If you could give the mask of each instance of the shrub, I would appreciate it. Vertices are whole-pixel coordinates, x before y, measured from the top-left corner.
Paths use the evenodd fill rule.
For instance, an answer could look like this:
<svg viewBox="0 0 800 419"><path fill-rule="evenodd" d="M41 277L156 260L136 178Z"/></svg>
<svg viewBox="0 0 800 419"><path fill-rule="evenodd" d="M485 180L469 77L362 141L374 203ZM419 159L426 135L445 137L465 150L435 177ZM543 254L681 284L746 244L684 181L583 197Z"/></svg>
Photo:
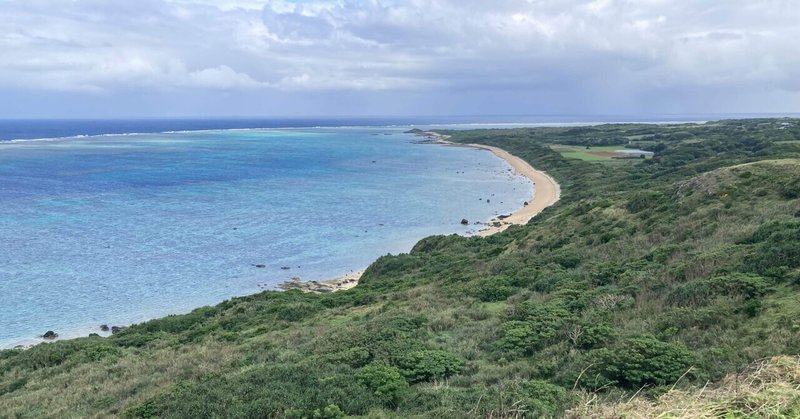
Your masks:
<svg viewBox="0 0 800 419"><path fill-rule="evenodd" d="M525 398L523 402L528 417L553 417L560 416L564 409L570 405L571 398L567 390L561 387L542 380L531 380L522 384L522 393Z"/></svg>
<svg viewBox="0 0 800 419"><path fill-rule="evenodd" d="M335 404L327 405L323 410L315 409L313 413L312 418L317 419L336 419L343 418L347 415Z"/></svg>
<svg viewBox="0 0 800 419"><path fill-rule="evenodd" d="M501 280L490 280L492 279L484 281L473 290L473 295L480 300L486 302L503 301L515 293L515 288L511 287Z"/></svg>
<svg viewBox="0 0 800 419"><path fill-rule="evenodd" d="M632 213L637 213L649 208L654 207L662 203L664 197L662 193L653 191L640 191L632 194L626 205L627 210Z"/></svg>
<svg viewBox="0 0 800 419"><path fill-rule="evenodd" d="M681 285L668 294L668 302L673 305L698 307L706 304L716 296L722 295L749 300L762 296L769 291L769 286L763 277L753 274L734 273L717 277L707 280L700 280Z"/></svg>
<svg viewBox="0 0 800 419"><path fill-rule="evenodd" d="M553 255L554 261L564 268L567 269L571 269L576 267L581 263L581 258L574 252L569 250L561 249Z"/></svg>
<svg viewBox="0 0 800 419"><path fill-rule="evenodd" d="M584 326L582 329L582 334L580 338L580 347L587 349L598 347L607 342L614 336L614 329L612 325L608 323L597 323Z"/></svg>
<svg viewBox="0 0 800 419"><path fill-rule="evenodd" d="M320 305L303 302L298 302L296 303L290 303L276 307L278 319L292 322L301 320L321 310Z"/></svg>
<svg viewBox="0 0 800 419"><path fill-rule="evenodd" d="M393 366L377 365L369 365L360 369L357 375L358 381L368 388L373 391L375 395L386 404L394 406L409 386L398 368Z"/></svg>
<svg viewBox="0 0 800 419"><path fill-rule="evenodd" d="M636 388L646 385L663 385L675 383L688 370L692 363L693 357L686 347L681 344L675 344L663 342L651 336L641 336L624 340L612 350L603 350L599 352L599 362L601 366L601 374L607 379L616 383L620 386L630 388Z"/></svg>
<svg viewBox="0 0 800 419"><path fill-rule="evenodd" d="M712 294L712 290L709 281L703 280L699 281L694 281L684 284L682 284L670 292L667 298L668 303L675 306L686 307L698 307L707 304Z"/></svg>
<svg viewBox="0 0 800 419"><path fill-rule="evenodd" d="M398 362L402 373L410 383L446 378L461 371L464 366L464 361L461 357L443 350L423 350L412 352L401 358Z"/></svg>
<svg viewBox="0 0 800 419"><path fill-rule="evenodd" d="M0 385L0 396L5 395L3 394L11 393L15 391L24 387L27 383L28 379L26 378L19 378L21 379L16 379L4 385Z"/></svg>
<svg viewBox="0 0 800 419"><path fill-rule="evenodd" d="M159 416L158 407L154 401L148 401L144 403L139 405L133 406L125 410L122 414L123 417L128 418L146 419L147 418L155 418Z"/></svg>
<svg viewBox="0 0 800 419"><path fill-rule="evenodd" d="M502 337L496 343L498 349L509 352L525 353L533 349L537 342L535 336L536 336L530 324L526 321L512 320L502 324Z"/></svg>
<svg viewBox="0 0 800 419"><path fill-rule="evenodd" d="M800 254L797 250L800 246L800 221L774 221L763 225L754 233L750 239L744 242L755 244L753 252L744 259L744 269L764 274L772 268L784 266L790 269L800 267Z"/></svg>
<svg viewBox="0 0 800 419"><path fill-rule="evenodd" d="M738 296L747 299L755 298L763 295L767 293L769 286L762 277L753 274L736 273L718 277L711 279L712 287L717 293L730 296Z"/></svg>
<svg viewBox="0 0 800 419"><path fill-rule="evenodd" d="M370 358L369 350L363 347L353 347L341 352L336 353L330 356L332 361L346 364L352 367L357 368L366 365Z"/></svg>
<svg viewBox="0 0 800 419"><path fill-rule="evenodd" d="M101 346L91 347L83 350L84 356L90 361L98 361L105 358L109 358L116 359L121 354L119 349L104 345Z"/></svg>

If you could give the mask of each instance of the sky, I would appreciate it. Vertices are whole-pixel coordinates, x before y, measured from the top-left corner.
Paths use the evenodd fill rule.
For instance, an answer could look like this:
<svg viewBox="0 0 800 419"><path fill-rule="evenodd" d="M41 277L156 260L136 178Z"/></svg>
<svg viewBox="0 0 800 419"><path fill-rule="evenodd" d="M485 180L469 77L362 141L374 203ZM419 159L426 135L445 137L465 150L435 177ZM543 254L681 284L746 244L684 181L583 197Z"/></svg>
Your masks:
<svg viewBox="0 0 800 419"><path fill-rule="evenodd" d="M365 0L0 0L0 118L64 117L293 116L526 115L617 115L800 112L800 0Z"/></svg>

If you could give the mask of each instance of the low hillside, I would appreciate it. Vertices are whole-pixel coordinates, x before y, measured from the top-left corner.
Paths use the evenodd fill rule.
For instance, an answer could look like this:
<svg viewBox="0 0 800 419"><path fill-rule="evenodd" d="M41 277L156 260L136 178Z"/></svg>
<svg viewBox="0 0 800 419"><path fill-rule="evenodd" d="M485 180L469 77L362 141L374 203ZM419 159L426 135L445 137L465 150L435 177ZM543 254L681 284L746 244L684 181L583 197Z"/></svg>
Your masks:
<svg viewBox="0 0 800 419"><path fill-rule="evenodd" d="M607 126L447 132L456 141L499 146L553 175L562 185L562 200L527 224L490 237L433 236L420 241L409 254L381 257L368 268L356 289L323 295L269 291L137 325L108 338L86 338L0 352L0 417L260 417L327 418L348 416L395 417L556 417L583 411L589 398L596 417L615 416L613 403L630 399L660 413L677 393L720 383L757 360L800 353L800 150L800 120L737 120L704 124ZM552 145L630 147L656 152L653 158L589 160L562 156Z"/></svg>

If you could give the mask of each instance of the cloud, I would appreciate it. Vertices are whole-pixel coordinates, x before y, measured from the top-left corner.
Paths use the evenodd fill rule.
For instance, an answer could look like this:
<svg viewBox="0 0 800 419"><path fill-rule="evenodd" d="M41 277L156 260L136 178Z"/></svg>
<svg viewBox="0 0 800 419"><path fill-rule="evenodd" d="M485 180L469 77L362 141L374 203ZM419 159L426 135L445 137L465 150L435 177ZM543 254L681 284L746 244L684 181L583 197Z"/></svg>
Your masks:
<svg viewBox="0 0 800 419"><path fill-rule="evenodd" d="M216 89L247 88L268 87L268 84L256 81L247 74L237 72L226 66L222 65L217 67L204 69L187 74L190 86L202 87Z"/></svg>
<svg viewBox="0 0 800 419"><path fill-rule="evenodd" d="M773 0L768 2L699 0L694 2L606 0L585 1L519 0L303 0L144 0L133 2L30 0L6 0L0 30L0 90L121 93L144 89L153 92L231 92L255 90L284 95L294 92L297 104L318 99L318 94L355 93L377 108L391 109L392 94L421 98L492 95L497 103L528 104L536 97L547 97L555 108L577 112L608 108L612 112L690 108L689 100L705 92L716 96L715 107L737 91L751 100L753 109L780 96L785 106L796 110L800 58L800 7L793 0ZM663 106L651 100L659 96Z"/></svg>

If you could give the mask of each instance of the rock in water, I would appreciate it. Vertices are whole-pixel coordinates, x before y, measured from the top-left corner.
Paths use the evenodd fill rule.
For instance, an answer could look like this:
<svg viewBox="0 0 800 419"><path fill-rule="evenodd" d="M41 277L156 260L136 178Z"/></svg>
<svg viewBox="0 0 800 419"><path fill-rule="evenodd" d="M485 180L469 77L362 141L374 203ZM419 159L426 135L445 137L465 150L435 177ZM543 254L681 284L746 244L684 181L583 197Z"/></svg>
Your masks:
<svg viewBox="0 0 800 419"><path fill-rule="evenodd" d="M51 330L49 330L42 336L43 338L48 340L52 340L58 337L58 334Z"/></svg>
<svg viewBox="0 0 800 419"><path fill-rule="evenodd" d="M470 222L466 219L462 219L461 222L462 225L468 225L469 223Z"/></svg>
<svg viewBox="0 0 800 419"><path fill-rule="evenodd" d="M100 330L104 332L108 332L110 330L108 325L104 324L102 325L100 325Z"/></svg>

